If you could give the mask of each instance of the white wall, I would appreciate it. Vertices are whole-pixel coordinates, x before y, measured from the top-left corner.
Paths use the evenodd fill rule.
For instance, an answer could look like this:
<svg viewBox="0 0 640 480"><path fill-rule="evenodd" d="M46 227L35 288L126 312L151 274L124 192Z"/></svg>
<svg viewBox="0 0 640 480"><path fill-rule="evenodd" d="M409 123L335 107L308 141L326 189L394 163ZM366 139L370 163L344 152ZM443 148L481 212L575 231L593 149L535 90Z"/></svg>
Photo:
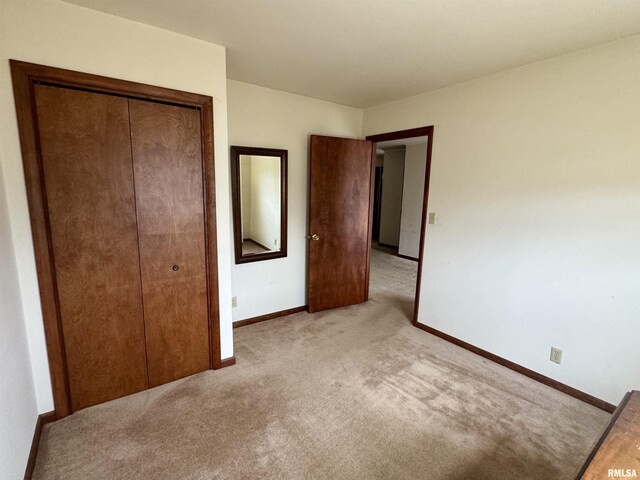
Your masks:
<svg viewBox="0 0 640 480"><path fill-rule="evenodd" d="M2 0L0 15L0 150L10 220L35 385L39 412L51 411L53 407L28 212L17 125L10 79L9 58L76 70L209 95L214 98L214 121L216 168L216 188L220 289L220 310L222 357L230 357L233 353L231 318L230 262L229 171L227 131L225 49L221 47L145 25L54 0Z"/></svg>
<svg viewBox="0 0 640 480"><path fill-rule="evenodd" d="M301 306L306 304L306 275L308 162L308 138L310 134L317 134L357 138L361 137L362 114L361 110L235 81L228 80L229 144L284 149L288 150L288 256L284 258L236 265L232 269L233 294L238 300L238 307L234 309L233 320L239 320Z"/></svg>
<svg viewBox="0 0 640 480"><path fill-rule="evenodd" d="M280 250L281 243L280 234L281 216L280 157L251 156L251 228L249 238L272 250Z"/></svg>
<svg viewBox="0 0 640 480"><path fill-rule="evenodd" d="M640 387L639 313L640 309L640 62L640 35L630 38L366 110L364 116L365 135L427 125L435 125L429 204L429 211L439 212L439 225L428 225L419 321L475 345L610 402L618 403L626 390ZM563 365L552 364L548 359L551 345L564 349Z"/></svg>
<svg viewBox="0 0 640 480"><path fill-rule="evenodd" d="M402 205L405 149L396 147L390 150L385 150L383 162L380 223L379 242L387 245L398 246L399 244Z"/></svg>
<svg viewBox="0 0 640 480"><path fill-rule="evenodd" d="M20 299L19 283L15 260L2 173L0 168L0 263L1 267L0 282L0 362L2 372L0 378L0 479L17 479L23 477L38 414L30 362L25 326Z"/></svg>
<svg viewBox="0 0 640 480"><path fill-rule="evenodd" d="M399 254L415 258L419 258L419 251L422 216L422 209L424 193L424 184L426 164L426 152L427 146L426 141L419 144L411 144L406 146L404 164L404 176L399 246Z"/></svg>
<svg viewBox="0 0 640 480"><path fill-rule="evenodd" d="M239 155L240 169L240 178L241 200L242 228L242 235L243 239L250 238L251 224L251 210L252 206L251 197L251 184L252 180L251 171L251 156L247 155Z"/></svg>

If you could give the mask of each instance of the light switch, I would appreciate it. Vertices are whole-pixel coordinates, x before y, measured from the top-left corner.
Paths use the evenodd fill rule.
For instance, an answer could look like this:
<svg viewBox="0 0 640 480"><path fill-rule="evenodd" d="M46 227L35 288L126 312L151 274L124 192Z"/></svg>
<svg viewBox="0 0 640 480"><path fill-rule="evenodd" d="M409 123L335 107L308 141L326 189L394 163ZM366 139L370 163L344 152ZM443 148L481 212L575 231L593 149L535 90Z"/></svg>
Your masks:
<svg viewBox="0 0 640 480"><path fill-rule="evenodd" d="M428 217L428 223L432 225L436 225L437 213L433 212L429 212Z"/></svg>

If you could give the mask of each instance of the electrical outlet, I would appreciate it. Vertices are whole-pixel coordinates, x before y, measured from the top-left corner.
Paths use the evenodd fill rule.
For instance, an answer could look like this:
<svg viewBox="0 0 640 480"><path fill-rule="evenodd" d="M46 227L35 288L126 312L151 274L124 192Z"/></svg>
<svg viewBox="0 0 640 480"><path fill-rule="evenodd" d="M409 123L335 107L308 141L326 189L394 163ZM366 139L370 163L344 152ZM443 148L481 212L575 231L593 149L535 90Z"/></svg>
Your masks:
<svg viewBox="0 0 640 480"><path fill-rule="evenodd" d="M238 307L237 306L237 298L238 297L234 296L232 298L232 308Z"/></svg>
<svg viewBox="0 0 640 480"><path fill-rule="evenodd" d="M429 212L428 217L428 223L432 225L436 224L437 217L437 213L435 212Z"/></svg>
<svg viewBox="0 0 640 480"><path fill-rule="evenodd" d="M563 351L555 347L551 347L550 360L551 361L558 364L561 364Z"/></svg>

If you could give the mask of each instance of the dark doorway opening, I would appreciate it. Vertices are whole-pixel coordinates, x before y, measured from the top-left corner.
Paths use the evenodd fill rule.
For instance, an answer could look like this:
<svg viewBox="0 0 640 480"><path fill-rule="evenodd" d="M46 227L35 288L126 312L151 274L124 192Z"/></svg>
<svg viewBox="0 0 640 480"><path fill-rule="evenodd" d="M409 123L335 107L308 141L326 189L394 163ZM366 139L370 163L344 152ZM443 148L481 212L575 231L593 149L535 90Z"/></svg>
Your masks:
<svg viewBox="0 0 640 480"><path fill-rule="evenodd" d="M376 166L375 170L374 187L373 217L372 222L372 239L375 243L379 241L380 229L381 202L383 167L381 166Z"/></svg>

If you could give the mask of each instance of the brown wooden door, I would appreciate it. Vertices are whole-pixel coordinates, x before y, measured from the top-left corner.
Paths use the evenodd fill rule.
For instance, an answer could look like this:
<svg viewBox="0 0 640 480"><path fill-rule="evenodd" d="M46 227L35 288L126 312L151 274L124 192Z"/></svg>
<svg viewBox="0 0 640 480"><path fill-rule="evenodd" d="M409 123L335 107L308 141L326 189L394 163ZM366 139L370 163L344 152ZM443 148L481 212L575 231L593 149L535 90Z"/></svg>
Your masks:
<svg viewBox="0 0 640 480"><path fill-rule="evenodd" d="M369 141L319 136L312 135L310 141L310 188L309 233L312 237L309 241L309 262L308 305L310 313L364 302L368 299L371 234L371 208L374 165L373 144Z"/></svg>
<svg viewBox="0 0 640 480"><path fill-rule="evenodd" d="M41 149L44 186L53 257L58 304L64 341L72 411L139 391L147 388L147 375L132 166L127 99L119 97L35 84L34 89Z"/></svg>
<svg viewBox="0 0 640 480"><path fill-rule="evenodd" d="M140 252L147 348L149 384L152 387L208 369L210 364L204 221L203 170L199 111L189 108L129 99Z"/></svg>

